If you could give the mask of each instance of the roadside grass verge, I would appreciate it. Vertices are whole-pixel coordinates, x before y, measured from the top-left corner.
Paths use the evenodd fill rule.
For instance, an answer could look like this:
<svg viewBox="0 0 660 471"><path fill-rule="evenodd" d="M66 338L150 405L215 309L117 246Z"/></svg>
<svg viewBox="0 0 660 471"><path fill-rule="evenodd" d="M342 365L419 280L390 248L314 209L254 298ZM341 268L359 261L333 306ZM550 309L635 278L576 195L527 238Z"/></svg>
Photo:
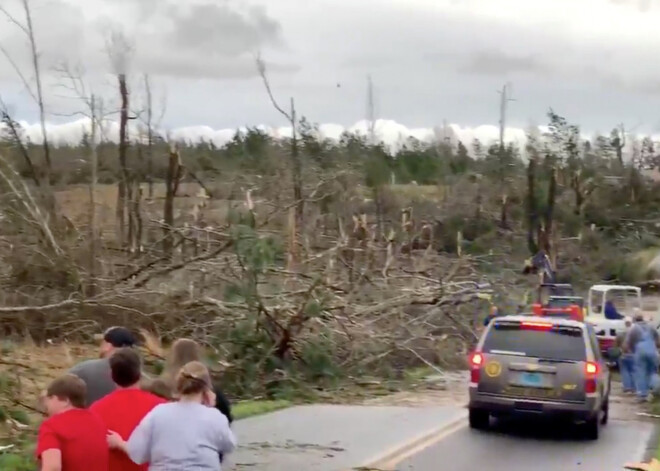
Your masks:
<svg viewBox="0 0 660 471"><path fill-rule="evenodd" d="M232 407L232 413L235 420L238 420L250 417L264 414L287 408L293 405L291 401L282 399L280 400L248 400L235 403Z"/></svg>
<svg viewBox="0 0 660 471"><path fill-rule="evenodd" d="M9 453L0 454L0 468L4 471L31 471L34 469L35 463L31 458L26 456L17 454Z"/></svg>
<svg viewBox="0 0 660 471"><path fill-rule="evenodd" d="M32 457L25 454L9 453L0 453L0 469L4 471L33 471L35 468L35 462Z"/></svg>

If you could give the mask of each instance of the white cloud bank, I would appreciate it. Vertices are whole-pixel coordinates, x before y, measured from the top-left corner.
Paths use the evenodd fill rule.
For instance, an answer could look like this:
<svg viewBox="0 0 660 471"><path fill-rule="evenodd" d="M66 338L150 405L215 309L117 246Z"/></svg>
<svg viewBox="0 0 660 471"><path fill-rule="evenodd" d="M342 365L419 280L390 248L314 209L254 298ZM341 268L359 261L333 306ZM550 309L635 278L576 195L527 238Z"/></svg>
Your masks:
<svg viewBox="0 0 660 471"><path fill-rule="evenodd" d="M475 127L463 127L454 123L430 128L409 128L393 120L378 119L375 123L374 129L376 138L391 149L397 149L411 137L422 142L442 142L448 140L454 147L460 140L472 154L472 144L475 139L479 140L484 148L499 141L499 127L492 125L483 125ZM232 139L238 129L233 128L216 129L203 125L182 127L158 131L165 140L193 144L201 142L211 142L220 148ZM56 146L75 145L80 143L85 133L91 133L90 119L84 118L78 120L61 124L47 123L47 131L51 144ZM344 132L355 133L367 136L370 122L362 120L349 127L336 124L322 124L318 126L318 137L337 141ZM516 145L524 152L524 147L527 141L527 133L532 129L512 128L506 128L505 141ZM25 137L35 144L42 141L41 125L20 121ZM119 127L116 121L106 120L103 125L102 140L118 143ZM273 127L259 124L257 128L276 138L291 137L291 127ZM146 140L146 133L144 128L129 122L129 135L133 141ZM628 137L624 154L630 155L635 141L640 141L646 134L628 133ZM538 126L534 132L537 138L541 138L548 130L547 126ZM583 133L581 139L593 140L596 136ZM660 135L650 135L654 142L660 141ZM243 126L239 131L247 131Z"/></svg>
<svg viewBox="0 0 660 471"><path fill-rule="evenodd" d="M424 142L442 141L448 139L455 144L460 140L469 148L474 139L479 139L484 146L496 142L499 137L499 127L491 125L484 125L476 127L465 127L455 124L430 128L411 128L392 120L379 119L375 123L374 128L376 139L392 147L397 147L411 137ZM200 125L176 128L169 130L161 130L160 134L167 139L196 143L203 141L211 142L220 147L229 141L236 134L236 129L214 129L208 126ZM80 142L85 134L91 132L90 119L84 118L79 120L61 124L47 124L47 132L50 140L55 146L74 145ZM362 120L348 127L337 124L322 124L318 127L320 137L337 141L345 131L367 135L369 127L368 121ZM40 125L21 121L20 125L31 142L38 143L43 139ZM518 128L506 128L505 140L523 146L526 140L526 130ZM105 121L102 134L104 141L118 142L118 123L114 121ZM274 137L291 137L291 127L256 126ZM144 136L144 131L136 126L129 130L134 140Z"/></svg>

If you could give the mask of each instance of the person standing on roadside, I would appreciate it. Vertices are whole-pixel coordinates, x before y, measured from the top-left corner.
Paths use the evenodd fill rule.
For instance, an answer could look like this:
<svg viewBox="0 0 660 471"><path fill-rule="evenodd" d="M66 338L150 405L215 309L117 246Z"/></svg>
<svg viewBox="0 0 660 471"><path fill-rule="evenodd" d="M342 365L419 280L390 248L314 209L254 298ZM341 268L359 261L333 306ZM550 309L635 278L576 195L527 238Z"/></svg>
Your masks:
<svg viewBox="0 0 660 471"><path fill-rule="evenodd" d="M42 423L39 429L35 454L40 463L40 471L108 471L109 455L106 435L107 430L99 417L85 408L86 385L80 378L72 374L67 374L52 381L43 395L43 403L49 418Z"/></svg>
<svg viewBox="0 0 660 471"><path fill-rule="evenodd" d="M147 414L127 440L113 431L109 432L107 440L110 448L123 451L137 464L149 462L149 471L173 470L182 471L193 471L204 470L221 471L221 465L217 455L230 453L236 447L236 439L225 416L215 408L215 398L208 369L201 362L193 361L183 366L179 371L176 378L176 394L178 401L160 405Z"/></svg>
<svg viewBox="0 0 660 471"><path fill-rule="evenodd" d="M632 320L628 317L625 318L625 330L617 335L616 342L616 346L621 353L618 363L623 385L623 392L627 394L634 393L635 389L634 373L635 361L633 353L625 350L625 341L628 334L632 327Z"/></svg>
<svg viewBox="0 0 660 471"><path fill-rule="evenodd" d="M192 339L180 338L173 343L169 352L166 366L161 377L164 382L170 385L171 390L175 392L176 377L180 369L186 364L193 361L197 361L202 362L202 350L199 344ZM230 425L233 421L233 417L231 411L231 404L218 385L214 383L213 387L216 399L215 407L228 419Z"/></svg>
<svg viewBox="0 0 660 471"><path fill-rule="evenodd" d="M100 417L107 429L118 433L124 440L128 440L133 431L147 414L158 405L166 403L166 400L148 392L140 389L141 371L141 358L133 348L123 348L115 351L109 358L112 380L116 384L117 389L91 405L90 410ZM124 452L117 450L110 450L109 471L148 471L148 464L138 465L132 462Z"/></svg>
<svg viewBox="0 0 660 471"><path fill-rule="evenodd" d="M179 372L184 365L194 361L202 362L202 350L199 344L192 339L180 338L173 343L169 352L166 365L161 378L170 388L172 397L176 397L176 379ZM215 400L215 406L227 419L230 426L233 421L233 417L231 411L231 404L217 383L212 383ZM222 452L219 456L220 463L224 462Z"/></svg>
<svg viewBox="0 0 660 471"><path fill-rule="evenodd" d="M88 407L98 400L106 396L116 389L116 386L112 379L109 361L109 358L116 349L127 347L134 347L137 343L134 335L127 329L123 327L110 327L100 336L100 358L88 360L82 362L74 366L69 372L81 378L85 383L87 388L86 403Z"/></svg>
<svg viewBox="0 0 660 471"><path fill-rule="evenodd" d="M642 402L649 399L649 391L651 380L658 370L659 361L658 348L660 345L660 337L656 329L646 323L643 316L637 308L635 311L634 323L629 332L624 343L624 350L631 352L634 356L635 384L639 401Z"/></svg>
<svg viewBox="0 0 660 471"><path fill-rule="evenodd" d="M491 305L489 314L488 315L484 320L484 324L483 322L484 327L487 327L491 321L492 320L500 315L498 307L495 305Z"/></svg>

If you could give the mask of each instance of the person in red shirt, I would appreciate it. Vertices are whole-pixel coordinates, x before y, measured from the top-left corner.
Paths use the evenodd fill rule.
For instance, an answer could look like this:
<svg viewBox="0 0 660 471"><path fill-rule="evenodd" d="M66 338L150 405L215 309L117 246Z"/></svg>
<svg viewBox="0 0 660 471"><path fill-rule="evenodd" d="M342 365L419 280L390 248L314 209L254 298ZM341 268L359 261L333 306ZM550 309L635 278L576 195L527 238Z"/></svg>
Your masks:
<svg viewBox="0 0 660 471"><path fill-rule="evenodd" d="M123 348L114 352L109 360L112 379L117 386L116 390L91 405L89 409L100 418L104 424L106 431L116 431L124 440L128 440L133 431L145 416L156 406L168 401L140 388L141 372L141 361L137 352L130 348ZM137 465L121 450L110 450L109 471L148 471L148 464Z"/></svg>
<svg viewBox="0 0 660 471"><path fill-rule="evenodd" d="M41 471L108 471L109 453L107 442L107 429L96 415L85 409L86 386L83 380L72 374L68 374L54 380L48 387L43 396L44 405L49 418L42 423L39 429L37 445L35 453L37 458L41 463Z"/></svg>

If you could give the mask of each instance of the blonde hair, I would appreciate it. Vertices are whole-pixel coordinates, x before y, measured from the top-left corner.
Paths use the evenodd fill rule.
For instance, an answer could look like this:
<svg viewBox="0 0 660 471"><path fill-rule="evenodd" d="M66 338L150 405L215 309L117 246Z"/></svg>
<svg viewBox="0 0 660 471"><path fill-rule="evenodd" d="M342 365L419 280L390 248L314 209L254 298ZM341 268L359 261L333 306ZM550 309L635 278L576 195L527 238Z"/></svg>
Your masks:
<svg viewBox="0 0 660 471"><path fill-rule="evenodd" d="M202 354L201 349L198 343L191 339L184 338L180 338L172 344L162 376L163 380L169 384L174 389L177 375L181 368L188 363L196 361L199 362L202 358Z"/></svg>
<svg viewBox="0 0 660 471"><path fill-rule="evenodd" d="M204 364L198 361L193 361L184 365L179 371L176 377L176 391L179 396L198 394L203 392L212 388L210 376L208 369Z"/></svg>

